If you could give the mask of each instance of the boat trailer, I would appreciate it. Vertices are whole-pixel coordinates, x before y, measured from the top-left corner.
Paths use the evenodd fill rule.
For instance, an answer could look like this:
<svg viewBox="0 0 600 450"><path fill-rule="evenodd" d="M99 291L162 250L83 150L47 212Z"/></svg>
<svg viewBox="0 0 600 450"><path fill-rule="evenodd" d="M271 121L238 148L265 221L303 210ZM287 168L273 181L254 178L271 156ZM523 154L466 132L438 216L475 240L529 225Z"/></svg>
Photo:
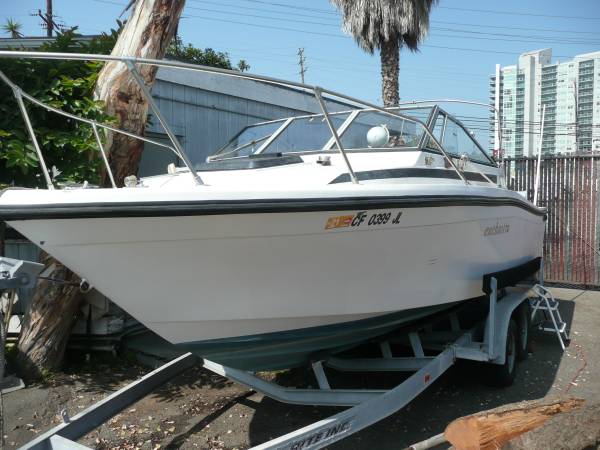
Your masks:
<svg viewBox="0 0 600 450"><path fill-rule="evenodd" d="M489 301L489 311L484 322L468 329L461 328L458 316L452 312L448 314L449 330L436 331L430 324L424 324L402 336L394 336L379 342L381 356L376 358L349 358L337 356L325 356L311 362L319 387L314 389L288 388L266 381L252 373L224 366L189 353L183 355L163 365L72 417L64 409L61 413L63 422L25 445L21 449L88 449L76 441L177 375L194 366L200 365L210 371L246 386L273 399L290 404L325 406L348 406L346 410L252 448L285 450L318 449L347 437L391 415L405 406L429 386L460 359L490 363L499 376L500 382L507 385L511 383L517 361L524 351L526 356L530 318L530 299L533 283L524 287L520 283L537 272L541 286L541 257L520 266L483 276L483 289ZM391 390L356 389L332 389L323 367L328 367L341 372L415 372ZM413 356L394 356L391 345L401 338L412 350ZM0 257L1 268L5 259ZM432 445L440 443L434 439ZM483 325L483 339L480 331Z"/></svg>

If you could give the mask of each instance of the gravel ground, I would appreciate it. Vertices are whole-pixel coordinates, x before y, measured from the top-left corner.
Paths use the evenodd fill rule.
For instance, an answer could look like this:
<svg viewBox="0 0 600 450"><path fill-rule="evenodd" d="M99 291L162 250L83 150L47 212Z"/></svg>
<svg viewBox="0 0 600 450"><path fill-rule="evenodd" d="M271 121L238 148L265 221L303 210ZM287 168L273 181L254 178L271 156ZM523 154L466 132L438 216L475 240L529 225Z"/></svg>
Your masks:
<svg viewBox="0 0 600 450"><path fill-rule="evenodd" d="M533 333L532 355L520 365L516 383L508 388L496 389L485 386L481 381L479 372L469 364L461 364L448 371L432 386L400 412L332 446L336 449L372 449L400 449L441 432L451 420L464 415L521 400L539 398L548 395L569 395L594 400L600 399L600 379L590 375L600 370L600 346L596 343L600 324L600 292L559 289L554 289L555 296L560 299L563 316L571 325L571 344L563 354L554 335ZM284 405L198 368L193 368L135 404L80 440L82 444L99 449L145 449L171 448L194 449L242 449L255 445L340 411L335 408ZM43 384L34 385L3 396L4 440L6 449L18 447L60 422L59 412L65 408L71 416L145 373L147 369L123 360L104 361L93 355L92 363L73 365Z"/></svg>

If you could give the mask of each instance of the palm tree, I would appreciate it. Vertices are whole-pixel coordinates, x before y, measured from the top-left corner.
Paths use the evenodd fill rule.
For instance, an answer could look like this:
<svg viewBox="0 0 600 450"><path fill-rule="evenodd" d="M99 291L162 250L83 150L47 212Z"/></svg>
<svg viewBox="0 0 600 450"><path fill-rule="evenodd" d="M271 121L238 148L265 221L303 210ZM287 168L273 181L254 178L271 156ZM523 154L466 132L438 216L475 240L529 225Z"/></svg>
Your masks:
<svg viewBox="0 0 600 450"><path fill-rule="evenodd" d="M417 51L420 44L427 35L429 28L429 17L432 6L436 4L439 0L329 0L341 11L344 31L352 35L362 49L372 54L376 48L380 50L382 85L382 98L385 107L397 106L399 102L399 69L400 47L405 46L413 51Z"/></svg>
<svg viewBox="0 0 600 450"><path fill-rule="evenodd" d="M15 39L23 37L23 35L20 31L22 28L22 24L19 23L12 20L12 19L8 18L5 25L2 25L2 30L7 33L11 35L11 38Z"/></svg>

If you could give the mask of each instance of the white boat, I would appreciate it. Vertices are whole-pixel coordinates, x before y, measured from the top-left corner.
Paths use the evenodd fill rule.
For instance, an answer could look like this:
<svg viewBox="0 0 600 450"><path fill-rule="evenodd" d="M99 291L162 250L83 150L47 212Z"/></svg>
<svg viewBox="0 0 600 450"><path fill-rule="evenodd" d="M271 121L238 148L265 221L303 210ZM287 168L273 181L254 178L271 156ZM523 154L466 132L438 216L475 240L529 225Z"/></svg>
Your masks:
<svg viewBox="0 0 600 450"><path fill-rule="evenodd" d="M0 218L76 272L147 327L170 342L226 365L251 370L284 368L304 364L317 352L338 352L463 301L482 297L482 275L521 265L541 256L545 212L502 185L501 170L458 120L437 106L390 109L371 107L329 114L321 101L324 113L266 122L245 128L205 163L195 167L184 157L185 168L171 168L163 175L128 181L129 187L114 189L73 188L40 190L8 189L0 193Z"/></svg>

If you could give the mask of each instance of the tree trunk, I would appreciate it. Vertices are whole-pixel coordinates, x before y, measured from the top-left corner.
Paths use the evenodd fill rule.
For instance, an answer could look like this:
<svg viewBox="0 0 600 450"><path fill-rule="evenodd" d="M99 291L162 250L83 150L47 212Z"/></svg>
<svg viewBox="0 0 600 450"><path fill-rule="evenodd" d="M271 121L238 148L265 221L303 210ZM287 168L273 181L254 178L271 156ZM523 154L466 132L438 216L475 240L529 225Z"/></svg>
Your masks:
<svg viewBox="0 0 600 450"><path fill-rule="evenodd" d="M67 284L58 284L48 281L40 281L31 302L29 310L25 317L18 343L19 353L17 359L19 366L26 376L33 378L37 377L46 370L55 370L61 365L68 338L74 322L81 298L79 287L79 278L64 266L47 254L43 253L42 260L45 266L44 272L45 276L59 280L65 280Z"/></svg>
<svg viewBox="0 0 600 450"><path fill-rule="evenodd" d="M399 66L400 50L399 41L395 39L382 42L380 51L382 84L382 98L384 107L398 106L399 102Z"/></svg>
<svg viewBox="0 0 600 450"><path fill-rule="evenodd" d="M112 52L116 56L129 56L162 59L176 31L185 0L137 0L132 15L124 27ZM105 101L107 113L117 118L120 128L139 135L143 135L147 119L148 105L141 92L124 64L119 62L110 62L105 64L97 81L95 94L97 99ZM110 164L116 183L122 186L125 177L137 173L143 148L142 141L119 134L109 133L106 146ZM150 88L154 81L157 68L145 65L136 66ZM105 170L103 176L103 184L108 186L108 178Z"/></svg>
<svg viewBox="0 0 600 450"><path fill-rule="evenodd" d="M6 227L6 223L2 221L0 221L0 256L6 256L5 251L5 243Z"/></svg>

